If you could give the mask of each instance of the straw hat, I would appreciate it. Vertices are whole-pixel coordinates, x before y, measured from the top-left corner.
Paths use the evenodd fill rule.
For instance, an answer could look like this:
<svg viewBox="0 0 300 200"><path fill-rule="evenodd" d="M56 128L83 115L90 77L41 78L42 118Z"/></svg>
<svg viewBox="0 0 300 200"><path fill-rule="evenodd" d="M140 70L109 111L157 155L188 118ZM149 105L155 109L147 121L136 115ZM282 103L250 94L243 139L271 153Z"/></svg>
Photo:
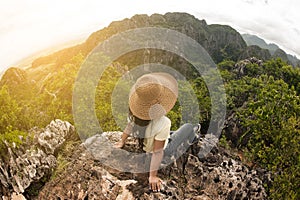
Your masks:
<svg viewBox="0 0 300 200"><path fill-rule="evenodd" d="M129 96L129 106L134 116L144 120L150 120L158 118L166 114L172 109L175 104L176 100L178 96L178 86L177 82L175 78L169 74L165 73L149 73L151 74L146 74L137 79L136 83L132 86Z"/></svg>

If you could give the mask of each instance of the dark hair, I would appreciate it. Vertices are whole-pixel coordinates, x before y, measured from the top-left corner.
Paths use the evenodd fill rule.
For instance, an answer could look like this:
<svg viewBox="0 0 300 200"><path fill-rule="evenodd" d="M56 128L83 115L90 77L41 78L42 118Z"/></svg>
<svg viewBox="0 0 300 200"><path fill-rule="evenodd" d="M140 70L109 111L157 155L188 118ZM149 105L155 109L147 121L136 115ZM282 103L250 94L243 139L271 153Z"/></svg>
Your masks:
<svg viewBox="0 0 300 200"><path fill-rule="evenodd" d="M151 120L144 120L137 117L133 115L133 114L129 108L129 117L134 123L133 122L132 132L133 136L137 138L138 140L139 149L142 150L143 150L143 141L145 137L145 135L146 129L149 124Z"/></svg>

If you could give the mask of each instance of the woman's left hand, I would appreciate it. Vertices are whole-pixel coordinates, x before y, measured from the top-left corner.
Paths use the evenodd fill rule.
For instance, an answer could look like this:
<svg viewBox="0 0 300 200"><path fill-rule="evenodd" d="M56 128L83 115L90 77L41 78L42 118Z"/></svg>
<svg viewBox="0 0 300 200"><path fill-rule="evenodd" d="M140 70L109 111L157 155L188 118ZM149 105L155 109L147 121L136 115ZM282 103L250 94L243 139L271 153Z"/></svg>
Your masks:
<svg viewBox="0 0 300 200"><path fill-rule="evenodd" d="M150 176L149 179L149 185L151 190L155 192L160 192L162 180L158 177L156 176Z"/></svg>

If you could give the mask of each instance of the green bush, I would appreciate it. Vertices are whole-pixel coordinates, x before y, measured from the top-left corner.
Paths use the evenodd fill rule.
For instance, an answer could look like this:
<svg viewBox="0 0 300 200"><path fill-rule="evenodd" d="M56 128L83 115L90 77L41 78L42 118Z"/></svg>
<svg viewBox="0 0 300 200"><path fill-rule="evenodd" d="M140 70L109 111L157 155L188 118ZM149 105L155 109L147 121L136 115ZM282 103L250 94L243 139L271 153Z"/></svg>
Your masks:
<svg viewBox="0 0 300 200"><path fill-rule="evenodd" d="M16 145L14 146L19 147L26 138L28 134L25 132L17 130L13 130L13 129L10 125L8 128L7 126L7 130L4 134L0 134L0 140L8 142L9 145Z"/></svg>
<svg viewBox="0 0 300 200"><path fill-rule="evenodd" d="M256 93L238 113L241 123L246 130L242 138L247 136L249 139L247 146L248 155L253 162L275 173L276 177L272 186L269 190L272 198L277 199L300 199L298 185L299 187L299 179L295 177L300 177L300 165L299 161L300 153L300 147L299 143L300 139L300 99L295 90L289 88L289 86L282 80L276 80L271 76L263 76L256 80L259 84L265 87L257 87Z"/></svg>
<svg viewBox="0 0 300 200"><path fill-rule="evenodd" d="M18 104L16 100L13 98L11 96L6 86L5 86L0 89L0 134L2 134L6 132L7 130L7 128L12 127L15 129L21 128L22 126L23 125L19 123L20 117L22 117L21 113L21 109Z"/></svg>

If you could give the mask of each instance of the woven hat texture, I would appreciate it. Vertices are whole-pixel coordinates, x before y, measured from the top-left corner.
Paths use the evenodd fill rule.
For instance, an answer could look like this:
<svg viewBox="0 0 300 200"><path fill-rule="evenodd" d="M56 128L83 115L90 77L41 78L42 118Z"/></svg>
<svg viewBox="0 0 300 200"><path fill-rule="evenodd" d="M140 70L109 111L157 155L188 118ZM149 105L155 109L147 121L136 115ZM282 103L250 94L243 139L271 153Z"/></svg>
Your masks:
<svg viewBox="0 0 300 200"><path fill-rule="evenodd" d="M172 109L176 102L178 95L178 84L175 78L171 75L167 73L149 73L151 74L146 74L138 78L136 82L133 86L130 91L129 98L129 105L130 109L134 116L144 120L150 120L158 118L166 114Z"/></svg>

